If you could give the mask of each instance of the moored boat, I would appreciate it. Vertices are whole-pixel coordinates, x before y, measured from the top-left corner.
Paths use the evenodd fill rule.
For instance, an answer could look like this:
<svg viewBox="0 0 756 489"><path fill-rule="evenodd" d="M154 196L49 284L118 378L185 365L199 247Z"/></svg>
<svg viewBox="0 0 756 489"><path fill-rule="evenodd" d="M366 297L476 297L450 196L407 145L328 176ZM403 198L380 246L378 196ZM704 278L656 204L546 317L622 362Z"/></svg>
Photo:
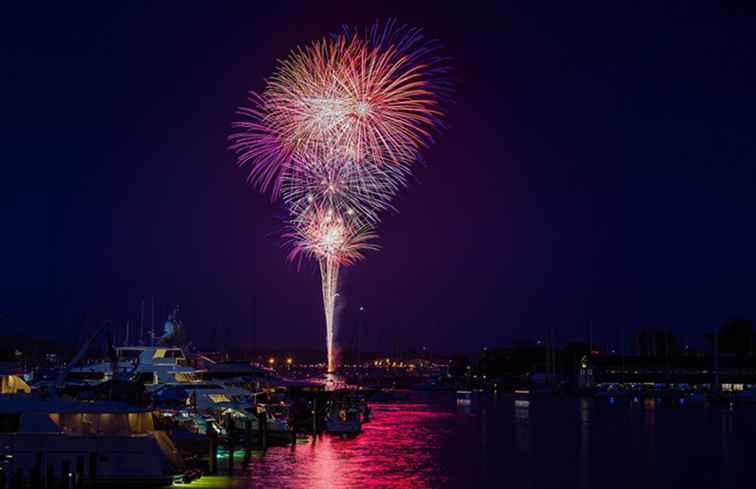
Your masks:
<svg viewBox="0 0 756 489"><path fill-rule="evenodd" d="M52 467L56 481L62 477L78 477L90 482L96 480L97 484L118 487L137 486L141 487L170 485L181 470L183 464L176 448L165 432L155 430L151 412L146 408L113 401L82 402L58 398L44 398L34 395L0 395L0 453L12 457L14 473L19 470L32 480L44 480L48 473L48 467Z"/></svg>

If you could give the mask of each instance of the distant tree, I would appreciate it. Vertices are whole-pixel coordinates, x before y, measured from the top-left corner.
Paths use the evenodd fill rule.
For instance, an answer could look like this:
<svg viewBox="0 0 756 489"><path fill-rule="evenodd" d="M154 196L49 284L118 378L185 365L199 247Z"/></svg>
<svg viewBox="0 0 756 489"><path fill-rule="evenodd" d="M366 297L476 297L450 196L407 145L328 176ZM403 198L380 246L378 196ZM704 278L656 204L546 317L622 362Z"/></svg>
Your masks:
<svg viewBox="0 0 756 489"><path fill-rule="evenodd" d="M679 343L676 337L671 330L658 328L645 328L638 331L635 338L636 346L639 355L644 356L660 358L669 358L677 356L680 351Z"/></svg>
<svg viewBox="0 0 756 489"><path fill-rule="evenodd" d="M519 376L529 374L535 371L545 371L545 362L546 346L539 344L534 344L526 342L516 342L512 348L512 375Z"/></svg>
<svg viewBox="0 0 756 489"><path fill-rule="evenodd" d="M498 378L510 375L512 374L512 348L488 348L483 350L478 366L478 370L483 374L490 378Z"/></svg>
<svg viewBox="0 0 756 489"><path fill-rule="evenodd" d="M752 355L754 350L754 344L756 340L752 320L744 317L736 317L726 321L718 330L719 350L720 354L744 356L745 355ZM714 346L714 338L713 333L706 334L706 339L712 349Z"/></svg>
<svg viewBox="0 0 756 489"><path fill-rule="evenodd" d="M461 377L465 375L468 371L469 362L468 358L465 354L461 353L456 353L452 358L449 368L449 373L453 376L457 377Z"/></svg>

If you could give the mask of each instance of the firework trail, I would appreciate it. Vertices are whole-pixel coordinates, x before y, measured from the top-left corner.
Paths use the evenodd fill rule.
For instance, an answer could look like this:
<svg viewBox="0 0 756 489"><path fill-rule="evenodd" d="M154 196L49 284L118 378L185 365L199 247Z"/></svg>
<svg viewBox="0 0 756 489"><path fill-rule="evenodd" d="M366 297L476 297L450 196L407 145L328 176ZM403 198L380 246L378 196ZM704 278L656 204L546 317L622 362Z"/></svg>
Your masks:
<svg viewBox="0 0 756 489"><path fill-rule="evenodd" d="M326 328L328 372L335 372L334 337L334 316L335 302L338 290L338 278L340 267L352 264L362 258L365 251L379 249L369 241L376 237L369 227L355 224L353 220L336 212L331 208L323 209L313 205L292 223L290 232L284 236L290 240L291 248L289 259L296 260L308 256L316 260L320 267L322 290Z"/></svg>
<svg viewBox="0 0 756 489"><path fill-rule="evenodd" d="M334 371L333 340L334 309L340 267L350 265L361 258L364 252L378 248L371 243L381 210L392 209L391 200L406 183L410 168L441 126L441 104L451 92L446 61L436 55L438 45L423 38L420 29L399 26L392 21L362 31L346 27L339 33L294 50L278 65L261 94L250 93L251 107L238 109L243 120L232 124L236 131L230 137L230 147L237 155L238 165L249 167L249 181L263 191L270 191L273 199L282 198L290 214L289 230L284 237L291 247L290 260L312 257L320 266L327 333L328 369Z"/></svg>

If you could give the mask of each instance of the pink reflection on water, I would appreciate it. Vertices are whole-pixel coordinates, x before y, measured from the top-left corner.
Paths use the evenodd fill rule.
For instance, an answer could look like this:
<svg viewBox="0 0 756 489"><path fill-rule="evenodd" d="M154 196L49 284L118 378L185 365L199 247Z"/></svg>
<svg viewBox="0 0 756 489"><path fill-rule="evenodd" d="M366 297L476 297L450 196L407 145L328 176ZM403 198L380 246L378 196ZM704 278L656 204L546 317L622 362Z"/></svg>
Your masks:
<svg viewBox="0 0 756 489"><path fill-rule="evenodd" d="M363 434L353 438L342 438L325 435L312 442L291 448L278 447L269 449L262 458L253 460L242 473L234 474L239 478L234 487L246 488L266 486L273 487L331 489L360 487L365 488L427 488L443 486L447 481L446 470L440 466L438 454L442 440L449 432L448 421L453 413L434 411L426 404L373 405L372 421L363 425Z"/></svg>

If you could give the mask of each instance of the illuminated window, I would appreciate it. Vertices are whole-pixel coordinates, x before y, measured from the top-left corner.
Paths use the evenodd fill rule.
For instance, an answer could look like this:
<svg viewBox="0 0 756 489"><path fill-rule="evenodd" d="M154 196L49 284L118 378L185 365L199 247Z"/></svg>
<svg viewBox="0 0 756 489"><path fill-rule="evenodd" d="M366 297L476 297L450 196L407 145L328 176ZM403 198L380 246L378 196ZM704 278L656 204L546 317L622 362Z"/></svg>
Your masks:
<svg viewBox="0 0 756 489"><path fill-rule="evenodd" d="M196 377L191 373L176 373L174 376L176 382L182 382L186 383L195 381Z"/></svg>
<svg viewBox="0 0 756 489"><path fill-rule="evenodd" d="M227 402L231 402L230 398L227 395L223 394L208 394L208 398L215 403Z"/></svg>

